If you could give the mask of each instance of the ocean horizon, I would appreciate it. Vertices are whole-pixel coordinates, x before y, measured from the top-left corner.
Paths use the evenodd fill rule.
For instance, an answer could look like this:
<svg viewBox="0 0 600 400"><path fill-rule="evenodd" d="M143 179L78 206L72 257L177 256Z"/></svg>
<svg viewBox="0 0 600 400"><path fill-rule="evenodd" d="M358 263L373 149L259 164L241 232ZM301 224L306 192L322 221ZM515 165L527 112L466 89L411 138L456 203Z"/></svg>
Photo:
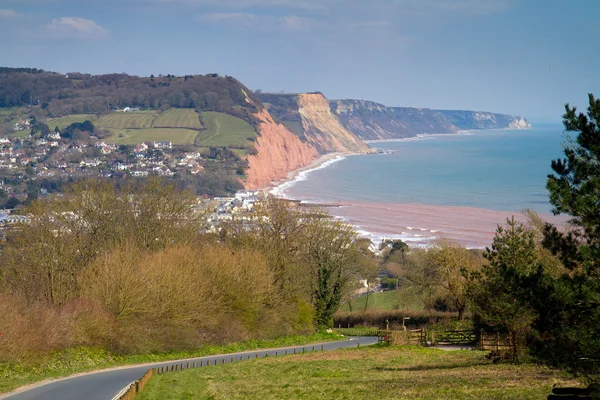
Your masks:
<svg viewBox="0 0 600 400"><path fill-rule="evenodd" d="M333 158L313 169L300 172L294 179L276 187L270 192L276 195L309 203L327 204L329 213L355 226L362 237L369 237L375 244L385 238L399 238L415 246L426 246L440 236L451 239L471 248L483 248L491 244L497 225L514 215L517 220L525 221L524 210L532 210L550 222L563 224L567 217L552 215L546 184L547 175L551 173L551 160L561 157L565 138L561 124L537 124L526 130L501 130L469 131L456 134L424 135L413 138L370 142L370 146L384 153L365 155L344 155Z"/></svg>

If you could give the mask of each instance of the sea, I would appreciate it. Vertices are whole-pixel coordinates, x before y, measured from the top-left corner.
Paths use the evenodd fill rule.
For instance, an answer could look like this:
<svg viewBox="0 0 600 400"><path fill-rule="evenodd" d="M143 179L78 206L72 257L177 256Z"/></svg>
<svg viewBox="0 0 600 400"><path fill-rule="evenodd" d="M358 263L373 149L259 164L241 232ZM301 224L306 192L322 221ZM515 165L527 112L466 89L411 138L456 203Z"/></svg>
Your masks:
<svg viewBox="0 0 600 400"><path fill-rule="evenodd" d="M566 138L562 124L539 124L528 130L498 130L470 131L453 134L427 135L406 139L370 142L371 147L380 150L378 154L339 156L311 170L301 172L295 179L275 188L272 192L283 197L321 205L334 216L354 225L359 233L377 243L385 239L399 238L415 246L428 246L441 237L453 240L469 248L484 248L490 245L497 227L513 216L519 221L526 222L525 210L532 210L548 221L560 225L567 221L567 217L552 215L546 183L547 175L551 173L551 161L562 156Z"/></svg>

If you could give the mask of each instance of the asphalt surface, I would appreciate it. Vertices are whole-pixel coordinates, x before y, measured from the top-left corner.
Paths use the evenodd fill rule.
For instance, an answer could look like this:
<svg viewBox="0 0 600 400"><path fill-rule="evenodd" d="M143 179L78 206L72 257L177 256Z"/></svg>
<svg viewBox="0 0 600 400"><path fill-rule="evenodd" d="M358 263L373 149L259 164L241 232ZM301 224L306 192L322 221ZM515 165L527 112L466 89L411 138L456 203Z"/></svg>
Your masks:
<svg viewBox="0 0 600 400"><path fill-rule="evenodd" d="M10 394L0 395L0 399L23 400L43 399L48 400L78 400L82 399L91 400L111 400L122 389L142 376L149 369L155 367L170 367L176 365L186 367L189 361L190 367L194 361L199 366L201 361L205 368L208 361L211 365L231 362L232 357L236 362L268 356L281 356L287 354L299 353L325 350L326 351L352 347L372 345L377 342L377 337L354 337L349 340L273 349L268 349L218 355L166 362L147 364L140 366L124 367L74 376L69 378L53 380L19 390Z"/></svg>

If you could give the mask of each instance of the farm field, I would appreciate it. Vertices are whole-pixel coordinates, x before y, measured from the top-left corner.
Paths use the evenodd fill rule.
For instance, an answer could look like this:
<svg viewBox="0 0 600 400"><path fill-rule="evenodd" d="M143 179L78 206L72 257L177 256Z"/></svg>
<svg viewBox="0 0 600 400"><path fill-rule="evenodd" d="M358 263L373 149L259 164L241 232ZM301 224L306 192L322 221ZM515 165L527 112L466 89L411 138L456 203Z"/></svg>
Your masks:
<svg viewBox="0 0 600 400"><path fill-rule="evenodd" d="M198 134L198 131L189 129L175 128L150 128L146 129L129 129L121 130L111 136L106 141L117 144L137 144L149 141L169 141L175 144L193 144L195 139Z"/></svg>
<svg viewBox="0 0 600 400"><path fill-rule="evenodd" d="M394 346L390 347L373 347L267 358L156 375L149 382L142 393L135 398L140 400L169 399L273 399L438 399L544 399L551 391L553 384L560 386L577 386L578 382L562 372L531 364L493 364L484 357L485 352L475 351L446 351L424 348Z"/></svg>
<svg viewBox="0 0 600 400"><path fill-rule="evenodd" d="M242 119L218 112L203 112L207 130L202 132L196 140L196 145L201 146L241 146L248 147L253 143L246 138L253 138L257 136L252 126Z"/></svg>
<svg viewBox="0 0 600 400"><path fill-rule="evenodd" d="M137 112L127 113L121 112L105 115L94 121L94 125L101 128L122 129L136 129L151 128L154 119L157 115L157 112L153 111L147 112Z"/></svg>
<svg viewBox="0 0 600 400"><path fill-rule="evenodd" d="M381 292L373 293L368 296L368 304L367 301L367 295L362 295L351 300L351 308L347 302L341 306L341 310L348 312L349 311L361 311L366 309L371 310L393 310L397 309L415 311L423 311L424 305L419 295L410 291L409 289L400 289L398 290L392 290Z"/></svg>
<svg viewBox="0 0 600 400"><path fill-rule="evenodd" d="M97 116L93 114L74 114L63 117L49 119L46 123L50 130L53 131L57 127L62 130L73 123L80 123L86 121L86 120L93 121L97 119Z"/></svg>
<svg viewBox="0 0 600 400"><path fill-rule="evenodd" d="M185 128L196 129L201 129L202 127L200 123L199 117L195 110L189 109L170 108L155 118L152 124L152 128L169 127Z"/></svg>

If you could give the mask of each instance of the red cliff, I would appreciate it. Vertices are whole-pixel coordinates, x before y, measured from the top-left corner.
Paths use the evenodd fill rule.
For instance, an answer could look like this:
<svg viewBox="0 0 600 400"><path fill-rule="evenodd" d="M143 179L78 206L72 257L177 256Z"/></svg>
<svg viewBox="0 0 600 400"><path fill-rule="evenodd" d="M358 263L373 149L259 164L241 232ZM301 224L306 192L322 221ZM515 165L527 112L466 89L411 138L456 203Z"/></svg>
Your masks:
<svg viewBox="0 0 600 400"><path fill-rule="evenodd" d="M244 184L247 189L255 189L267 187L272 181L285 178L288 172L306 166L319 156L314 148L302 142L298 137L282 124L275 123L268 111L263 110L254 115L260 120L258 129L259 133L256 145L259 154L248 156L249 167L246 173L247 178Z"/></svg>

